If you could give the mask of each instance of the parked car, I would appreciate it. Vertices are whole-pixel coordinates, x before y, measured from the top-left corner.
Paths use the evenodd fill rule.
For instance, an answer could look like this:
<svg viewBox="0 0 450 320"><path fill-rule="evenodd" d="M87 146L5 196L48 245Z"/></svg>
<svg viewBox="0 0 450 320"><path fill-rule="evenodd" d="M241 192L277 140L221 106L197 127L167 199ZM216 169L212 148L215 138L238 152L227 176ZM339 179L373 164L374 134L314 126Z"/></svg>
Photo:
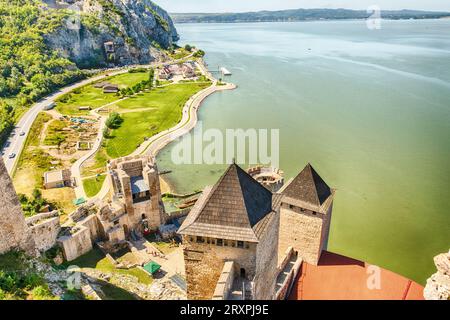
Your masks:
<svg viewBox="0 0 450 320"><path fill-rule="evenodd" d="M16 154L15 153L11 153L9 156L9 159L12 159L16 157Z"/></svg>
<svg viewBox="0 0 450 320"><path fill-rule="evenodd" d="M21 133L20 131L20 136L24 136L25 134L26 133L22 131Z"/></svg>

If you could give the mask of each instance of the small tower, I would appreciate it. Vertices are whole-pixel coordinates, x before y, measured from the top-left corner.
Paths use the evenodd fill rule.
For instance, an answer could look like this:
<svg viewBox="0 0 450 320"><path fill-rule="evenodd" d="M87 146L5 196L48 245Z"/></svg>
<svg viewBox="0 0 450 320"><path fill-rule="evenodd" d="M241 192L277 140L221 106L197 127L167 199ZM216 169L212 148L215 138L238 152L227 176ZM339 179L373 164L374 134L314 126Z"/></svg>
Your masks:
<svg viewBox="0 0 450 320"><path fill-rule="evenodd" d="M257 300L274 298L277 273L277 258L279 214L278 195L274 195L255 180L237 165L232 163L214 187L207 187L178 231L183 237L183 243L188 299L210 299L216 296L216 290L221 287L220 280L227 275L231 278L226 281L229 285L222 289L221 297L225 299L242 298ZM226 263L231 264L230 270L223 271L227 267Z"/></svg>
<svg viewBox="0 0 450 320"><path fill-rule="evenodd" d="M284 253L288 247L292 246L303 259L307 263L314 265L318 264L322 251L326 250L328 240L332 211L334 191L328 186L309 163L299 174L279 191L283 196L281 202L280 214L279 253Z"/></svg>
<svg viewBox="0 0 450 320"><path fill-rule="evenodd" d="M127 157L114 160L108 164L109 180L113 194L113 199L122 201L125 205L125 209L128 216L129 224L127 228L140 231L155 230L166 221L166 215L162 201L158 171L153 159L148 156L138 156L134 157Z"/></svg>
<svg viewBox="0 0 450 320"><path fill-rule="evenodd" d="M0 255L14 249L23 250L30 254L35 254L35 243L27 226L24 215L15 190L2 158L0 155Z"/></svg>

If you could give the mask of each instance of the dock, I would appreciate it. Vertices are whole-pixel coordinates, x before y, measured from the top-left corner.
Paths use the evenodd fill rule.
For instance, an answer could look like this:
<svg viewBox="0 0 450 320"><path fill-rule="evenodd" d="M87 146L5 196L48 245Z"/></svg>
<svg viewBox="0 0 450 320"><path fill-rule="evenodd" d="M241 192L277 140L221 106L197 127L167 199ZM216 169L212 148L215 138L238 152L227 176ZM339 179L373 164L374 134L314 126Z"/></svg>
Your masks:
<svg viewBox="0 0 450 320"><path fill-rule="evenodd" d="M229 76L233 74L229 71L229 70L224 67L220 67L220 72L221 72L223 76Z"/></svg>

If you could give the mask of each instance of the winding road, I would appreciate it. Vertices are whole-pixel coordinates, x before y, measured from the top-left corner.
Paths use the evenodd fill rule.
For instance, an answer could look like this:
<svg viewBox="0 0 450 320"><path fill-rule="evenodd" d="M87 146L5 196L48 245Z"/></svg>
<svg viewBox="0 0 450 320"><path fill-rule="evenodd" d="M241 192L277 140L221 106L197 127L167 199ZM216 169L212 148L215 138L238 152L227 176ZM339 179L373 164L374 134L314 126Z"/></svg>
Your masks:
<svg viewBox="0 0 450 320"><path fill-rule="evenodd" d="M158 67L170 63L177 63L190 58L195 54L195 51L185 57L171 61L165 62L155 62L149 65L132 65L105 70L105 73L73 84L60 89L37 102L23 115L15 127L9 138L1 149L3 157L8 173L12 176L32 125L39 113L45 110L45 108L55 103L58 98L76 89L105 78L125 73L132 68L145 67ZM15 157L11 157L9 156L15 153ZM19 134L23 132L23 136Z"/></svg>
<svg viewBox="0 0 450 320"><path fill-rule="evenodd" d="M108 74L104 74L90 78L63 88L42 99L31 107L22 117L17 124L13 132L10 136L2 150L4 154L3 157L8 173L12 175L32 125L39 113L56 102L57 99L66 94L76 89L91 83L108 77L117 75L128 72L128 68L126 69L120 68L122 69L112 69ZM10 154L15 154L16 156L12 158L8 158ZM24 135L20 135L21 132L25 133Z"/></svg>

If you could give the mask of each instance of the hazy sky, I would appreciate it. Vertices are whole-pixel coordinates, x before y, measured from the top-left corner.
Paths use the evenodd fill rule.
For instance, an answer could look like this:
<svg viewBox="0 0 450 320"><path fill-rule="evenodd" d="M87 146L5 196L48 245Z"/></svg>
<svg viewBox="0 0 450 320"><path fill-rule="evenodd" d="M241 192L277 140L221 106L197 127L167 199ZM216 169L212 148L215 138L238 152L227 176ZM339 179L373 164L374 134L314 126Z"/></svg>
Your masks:
<svg viewBox="0 0 450 320"><path fill-rule="evenodd" d="M152 0L156 3L168 11L173 13L196 12L238 12L247 11L270 10L294 9L301 8L339 8L366 9L371 5L377 5L382 9L406 9L439 10L450 11L450 0Z"/></svg>

